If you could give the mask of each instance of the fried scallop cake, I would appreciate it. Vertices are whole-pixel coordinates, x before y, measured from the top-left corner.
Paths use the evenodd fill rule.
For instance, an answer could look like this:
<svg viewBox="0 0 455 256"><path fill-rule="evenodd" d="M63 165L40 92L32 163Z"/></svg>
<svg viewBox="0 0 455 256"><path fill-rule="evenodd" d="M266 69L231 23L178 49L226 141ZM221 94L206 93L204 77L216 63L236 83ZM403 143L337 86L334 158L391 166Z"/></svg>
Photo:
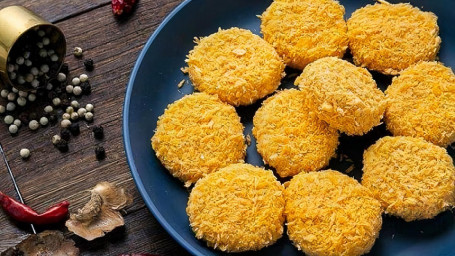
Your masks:
<svg viewBox="0 0 455 256"><path fill-rule="evenodd" d="M222 251L231 252L241 252L251 250L258 250L272 244L282 236L284 220L284 188L276 178L271 171L247 164L233 164L206 176L197 182L190 194L186 211L189 217L190 224L197 238L205 240L209 246Z"/></svg>
<svg viewBox="0 0 455 256"><path fill-rule="evenodd" d="M302 69L309 63L323 57L332 56L342 58L348 46L347 29L346 23L343 17L345 13L345 9L338 1L330 0L288 0L286 1L274 1L261 16L261 31L266 41L273 45L288 66L298 69Z"/></svg>
<svg viewBox="0 0 455 256"><path fill-rule="evenodd" d="M256 113L253 119L253 134L257 142L257 149L263 158L264 162L275 168L277 173L282 177L292 176L300 172L305 172L316 171L327 165L331 157L333 156L338 145L338 132L323 121L316 117L315 113L305 105L305 94L299 90L293 89L281 91L264 101L262 105Z"/></svg>
<svg viewBox="0 0 455 256"><path fill-rule="evenodd" d="M403 136L420 137L437 145L445 147L454 142L455 142L455 76L452 70L440 63L434 62L421 62L401 72L400 76L393 79L392 84L386 89L386 97L389 103L385 113L385 123L394 136Z"/></svg>
<svg viewBox="0 0 455 256"><path fill-rule="evenodd" d="M402 218L406 221L410 221L433 218L441 212L454 206L455 200L455 170L452 159L444 148L435 145L420 138L399 136L395 137L386 137L382 138L364 152L364 161L362 184L371 191L376 198L381 201L386 213Z"/></svg>
<svg viewBox="0 0 455 256"><path fill-rule="evenodd" d="M163 115L159 117L154 135L151 140L152 147L161 163L166 167L173 176L179 178L188 187L202 177L221 168L233 163L243 163L246 152L246 147L242 124L234 107L219 100L217 96L210 95L203 93L196 93L186 96L169 105Z"/></svg>
<svg viewBox="0 0 455 256"><path fill-rule="evenodd" d="M217 95L223 101L235 106L251 104L260 99L273 92L277 89L284 74L284 69L285 65L273 47L257 35L254 35L251 31L234 27L226 30L221 30L209 36L196 41L197 45L189 53L187 57L188 70L190 78L195 88L200 91Z"/></svg>
<svg viewBox="0 0 455 256"><path fill-rule="evenodd" d="M285 211L287 222L288 235L290 239L298 249L303 251L307 255L318 256L361 255L369 252L379 234L382 224L382 210L380 202L372 197L371 193L354 179L337 171L326 170L324 171L298 174L285 184L285 198L286 202Z"/></svg>
<svg viewBox="0 0 455 256"><path fill-rule="evenodd" d="M310 64L304 69L302 73L294 82L301 90L305 92L308 105L312 107L316 112L318 117L334 128L349 135L362 135L381 123L382 118L386 107L385 97L382 91L378 89L376 83L371 75L367 70L335 57L324 57Z"/></svg>
<svg viewBox="0 0 455 256"><path fill-rule="evenodd" d="M384 1L372 5L368 5L354 12L347 22L348 29L349 45L355 64L373 70L390 75L396 75L402 70L421 61L431 61L435 59L440 47L441 39L439 36L439 28L437 24L437 16L430 12L424 12L408 3L390 4Z"/></svg>

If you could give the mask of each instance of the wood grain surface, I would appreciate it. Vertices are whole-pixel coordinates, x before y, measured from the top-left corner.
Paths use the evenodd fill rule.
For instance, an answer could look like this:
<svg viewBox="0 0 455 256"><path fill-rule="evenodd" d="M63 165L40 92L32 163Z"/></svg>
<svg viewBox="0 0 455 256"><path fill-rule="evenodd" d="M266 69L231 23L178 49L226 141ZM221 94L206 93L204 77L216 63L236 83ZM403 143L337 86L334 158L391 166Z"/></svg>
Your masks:
<svg viewBox="0 0 455 256"><path fill-rule="evenodd" d="M66 199L71 202L70 211L74 211L84 205L90 195L86 191L101 181L110 181L126 187L134 196L134 203L125 216L125 227L116 230L105 237L91 242L70 235L64 226L40 227L39 230L50 228L63 230L69 236L75 240L83 255L116 255L124 253L133 253L146 252L158 255L188 255L185 251L167 234L147 209L136 189L127 165L122 140L122 109L127 80L138 55L148 38L164 18L182 0L140 0L134 13L126 19L117 19L112 15L110 1L100 0L71 1L67 0L32 0L2 0L0 4L0 8L12 5L23 5L35 11L46 19L55 22L64 32L67 39L68 49L66 60L70 67L70 76L77 76L83 72L88 74L93 88L92 94L79 100L80 104L93 103L95 107L95 122L88 125L81 121L81 134L71 139L69 153L61 153L52 146L51 137L59 132L58 125L31 131L27 128L20 129L18 137L9 135L7 126L0 123L0 139L27 204L39 211L43 211L50 205ZM31 233L30 226L15 223L0 211L0 252L18 243ZM9 195L16 196L4 164L0 162L0 190ZM103 125L106 137L100 141L94 138L89 127L94 124ZM106 147L107 157L104 161L96 161L94 149L98 144ZM93 59L96 67L92 73L84 71L83 64L84 57ZM31 157L26 162L19 157L19 150L25 147L31 149ZM83 59L77 59L71 53L75 45L84 48Z"/></svg>

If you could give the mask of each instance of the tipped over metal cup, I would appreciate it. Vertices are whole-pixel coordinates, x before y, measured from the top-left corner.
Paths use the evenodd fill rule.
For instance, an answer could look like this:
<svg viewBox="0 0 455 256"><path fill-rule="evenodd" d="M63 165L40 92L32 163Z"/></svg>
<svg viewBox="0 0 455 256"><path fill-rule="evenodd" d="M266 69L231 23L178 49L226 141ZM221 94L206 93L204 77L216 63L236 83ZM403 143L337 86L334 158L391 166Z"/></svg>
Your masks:
<svg viewBox="0 0 455 256"><path fill-rule="evenodd" d="M56 26L52 24L25 7L19 6L11 6L0 10L0 77L4 86L11 86L23 91L27 91L37 89L39 83L38 78L43 81L48 81L56 76L64 60L66 52L66 41L63 32ZM33 36L42 30L46 37L49 41L49 45L53 47L52 64L48 66L49 68L48 72L44 72L37 67L39 73L35 76L29 72L26 77L19 78L17 74L21 69L18 65L15 56L22 51L26 52L26 48L32 46L30 49L32 57L40 54L35 48L40 44L39 37ZM27 82L32 79L29 74L33 75L33 79L38 80L31 82ZM27 65L33 62L27 62L27 58L23 58ZM39 86L45 86L42 81ZM36 73L36 69L34 69L32 73ZM28 70L25 66L22 69ZM50 59L50 56L45 57Z"/></svg>

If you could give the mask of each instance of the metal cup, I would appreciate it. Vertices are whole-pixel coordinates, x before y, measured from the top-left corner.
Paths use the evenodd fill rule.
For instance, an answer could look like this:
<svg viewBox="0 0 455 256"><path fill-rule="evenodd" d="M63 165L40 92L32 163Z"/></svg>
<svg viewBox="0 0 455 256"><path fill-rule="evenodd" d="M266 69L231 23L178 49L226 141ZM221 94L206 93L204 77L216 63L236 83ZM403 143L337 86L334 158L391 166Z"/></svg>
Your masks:
<svg viewBox="0 0 455 256"><path fill-rule="evenodd" d="M40 29L48 31L53 35L54 44L56 48L54 50L58 57L57 66L58 66L58 70L54 70L56 75L63 62L66 52L66 41L63 32L56 26L52 24L25 7L19 6L11 6L0 10L0 78L6 86L12 86L20 90L26 91L36 89L31 86L20 84L11 80L7 71L8 61L10 55L15 46L18 47L16 43L30 31ZM33 44L38 42L29 42Z"/></svg>

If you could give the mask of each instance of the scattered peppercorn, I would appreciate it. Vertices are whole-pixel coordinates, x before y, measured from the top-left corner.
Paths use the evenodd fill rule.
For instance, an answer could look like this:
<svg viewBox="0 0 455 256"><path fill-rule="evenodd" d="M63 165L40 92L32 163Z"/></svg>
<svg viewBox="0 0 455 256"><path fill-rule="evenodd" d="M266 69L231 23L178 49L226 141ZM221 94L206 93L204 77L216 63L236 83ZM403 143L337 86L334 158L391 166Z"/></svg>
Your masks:
<svg viewBox="0 0 455 256"><path fill-rule="evenodd" d="M89 112L93 112L94 108L94 106L93 105L89 103L89 104L86 105L85 109Z"/></svg>
<svg viewBox="0 0 455 256"><path fill-rule="evenodd" d="M80 134L80 127L78 123L72 123L69 128L70 131L73 136L76 136Z"/></svg>
<svg viewBox="0 0 455 256"><path fill-rule="evenodd" d="M53 125L55 125L58 120L57 116L54 114L50 114L52 115L49 115L48 119L50 124Z"/></svg>
<svg viewBox="0 0 455 256"><path fill-rule="evenodd" d="M92 59L86 59L84 62L85 69L88 71L93 71L94 67L94 63Z"/></svg>
<svg viewBox="0 0 455 256"><path fill-rule="evenodd" d="M89 95L91 92L92 88L89 82L87 81L83 82L81 82L80 86L82 90L82 93L85 95Z"/></svg>
<svg viewBox="0 0 455 256"><path fill-rule="evenodd" d="M94 132L94 137L97 139L103 139L104 135L104 130L102 126L101 125L99 126L95 126L92 128L93 134Z"/></svg>
<svg viewBox="0 0 455 256"><path fill-rule="evenodd" d="M93 120L94 115L93 114L92 112L86 112L84 116L86 121L88 122L92 122Z"/></svg>
<svg viewBox="0 0 455 256"><path fill-rule="evenodd" d="M43 126L47 126L49 122L49 121L47 117L41 117L39 123Z"/></svg>
<svg viewBox="0 0 455 256"><path fill-rule="evenodd" d="M80 82L84 82L88 81L88 75L84 74L81 74L79 77Z"/></svg>
<svg viewBox="0 0 455 256"><path fill-rule="evenodd" d="M66 63L62 64L62 65L60 69L60 72L66 74L64 75L68 75L69 71L69 67L67 63Z"/></svg>
<svg viewBox="0 0 455 256"><path fill-rule="evenodd" d="M18 130L18 126L14 124L11 124L9 127L9 132L12 134L16 134Z"/></svg>
<svg viewBox="0 0 455 256"><path fill-rule="evenodd" d="M55 146L61 139L62 138L58 135L54 135L52 138L52 142Z"/></svg>
<svg viewBox="0 0 455 256"><path fill-rule="evenodd" d="M26 148L22 148L20 151L20 155L23 159L27 159L30 155L30 150Z"/></svg>
<svg viewBox="0 0 455 256"><path fill-rule="evenodd" d="M99 146L95 148L95 153L97 160L101 160L105 159L106 155L104 147L100 146Z"/></svg>
<svg viewBox="0 0 455 256"><path fill-rule="evenodd" d="M70 126L71 125L71 121L67 119L65 119L61 121L61 126L62 128L66 128Z"/></svg>
<svg viewBox="0 0 455 256"><path fill-rule="evenodd" d="M75 121L78 120L79 116L77 112L73 112L72 114L71 112L71 120Z"/></svg>
<svg viewBox="0 0 455 256"><path fill-rule="evenodd" d="M36 130L38 129L40 125L39 125L38 121L34 120L31 120L29 123L29 128L32 130Z"/></svg>
<svg viewBox="0 0 455 256"><path fill-rule="evenodd" d="M82 88L79 86L75 86L73 89L73 94L76 96L80 96L82 93Z"/></svg>
<svg viewBox="0 0 455 256"><path fill-rule="evenodd" d="M66 140L62 139L59 141L58 141L55 145L57 149L61 152L67 152L69 150L68 143Z"/></svg>
<svg viewBox="0 0 455 256"><path fill-rule="evenodd" d="M75 47L73 52L75 57L79 58L82 57L83 53L83 51L81 47Z"/></svg>
<svg viewBox="0 0 455 256"><path fill-rule="evenodd" d="M6 115L8 116L5 116L4 120L5 124L6 124L8 125L13 123L14 121L14 117L10 115Z"/></svg>
<svg viewBox="0 0 455 256"><path fill-rule="evenodd" d="M60 134L61 138L67 141L69 141L71 136L71 133L69 129L65 128L63 128L62 130L61 128Z"/></svg>

